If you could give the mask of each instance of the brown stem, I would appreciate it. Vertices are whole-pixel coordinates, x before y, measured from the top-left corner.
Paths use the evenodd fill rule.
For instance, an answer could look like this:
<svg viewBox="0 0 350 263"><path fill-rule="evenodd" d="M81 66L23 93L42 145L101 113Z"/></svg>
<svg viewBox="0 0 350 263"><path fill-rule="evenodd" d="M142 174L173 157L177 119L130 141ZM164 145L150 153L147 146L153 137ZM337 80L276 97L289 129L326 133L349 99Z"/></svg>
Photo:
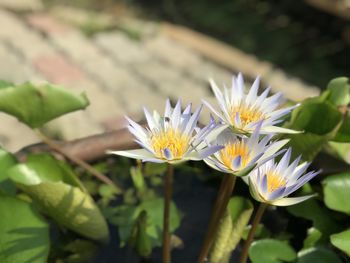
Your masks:
<svg viewBox="0 0 350 263"><path fill-rule="evenodd" d="M168 166L167 172L165 176L164 187L164 207L163 228L163 263L171 263L171 257L170 238L169 224L170 212L170 204L172 195L173 173L173 166L169 163Z"/></svg>
<svg viewBox="0 0 350 263"><path fill-rule="evenodd" d="M125 128L117 130L106 132L70 141L57 141L51 140L58 146L67 153L81 160L88 161L92 161L100 158L106 156L106 150L127 150L141 147L134 141L132 134ZM26 157L28 153L47 152L52 151L48 145L44 143L39 143L30 145L22 149L16 153L17 158L22 159Z"/></svg>
<svg viewBox="0 0 350 263"><path fill-rule="evenodd" d="M267 204L265 203L260 203L260 205L253 220L252 226L250 230L247 238L244 245L240 258L239 263L246 263L246 262L248 258L248 254L250 246L254 238L254 237L257 227L259 224L261 220L263 214L267 206Z"/></svg>
<svg viewBox="0 0 350 263"><path fill-rule="evenodd" d="M114 187L118 192L122 192L121 188L118 187L114 182L104 175L96 170L92 166L85 162L68 153L62 149L54 142L39 131L37 129L37 134L41 140L45 143L53 150L59 153L65 157L81 167L93 175L101 181L105 183Z"/></svg>
<svg viewBox="0 0 350 263"><path fill-rule="evenodd" d="M225 174L222 180L218 194L214 206L210 219L209 224L203 243L198 259L198 263L203 263L206 259L213 242L216 233L218 229L219 223L224 214L226 208L232 193L236 180L236 176L231 174Z"/></svg>

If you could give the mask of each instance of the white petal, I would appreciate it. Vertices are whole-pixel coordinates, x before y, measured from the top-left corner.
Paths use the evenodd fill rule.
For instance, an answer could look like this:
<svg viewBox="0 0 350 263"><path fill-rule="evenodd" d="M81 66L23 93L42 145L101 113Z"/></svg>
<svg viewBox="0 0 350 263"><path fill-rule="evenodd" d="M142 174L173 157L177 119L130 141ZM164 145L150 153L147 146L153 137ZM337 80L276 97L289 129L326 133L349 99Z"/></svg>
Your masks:
<svg viewBox="0 0 350 263"><path fill-rule="evenodd" d="M211 111L219 118L224 122L226 122L226 121L222 114L217 111L211 104L204 100L202 100L203 104L205 104L210 110Z"/></svg>
<svg viewBox="0 0 350 263"><path fill-rule="evenodd" d="M276 200L270 203L271 204L277 206L288 206L296 204L304 201L315 196L315 194L311 195L309 195L300 197L282 198L283 199Z"/></svg>
<svg viewBox="0 0 350 263"><path fill-rule="evenodd" d="M153 130L156 126L157 128L157 124L156 124L154 119L152 115L151 115L147 109L147 108L144 107L144 112L148 125L150 129L151 130Z"/></svg>
<svg viewBox="0 0 350 263"><path fill-rule="evenodd" d="M292 134L303 133L303 131L297 131L289 129L276 126L266 126L261 129L261 133L279 133Z"/></svg>
<svg viewBox="0 0 350 263"><path fill-rule="evenodd" d="M253 104L256 100L257 98L257 94L260 82L260 78L258 76L252 85L247 96L246 101L248 105L249 105Z"/></svg>
<svg viewBox="0 0 350 263"><path fill-rule="evenodd" d="M114 154L131 158L136 159L154 158L154 155L148 151L144 149L134 149L136 150L118 151L108 151L105 153L110 154Z"/></svg>
<svg viewBox="0 0 350 263"><path fill-rule="evenodd" d="M274 154L279 150L285 145L289 142L289 139L283 139L285 140L276 141L278 142L274 142L270 145L266 147L268 148L266 149L264 154L261 159L264 159L269 157Z"/></svg>

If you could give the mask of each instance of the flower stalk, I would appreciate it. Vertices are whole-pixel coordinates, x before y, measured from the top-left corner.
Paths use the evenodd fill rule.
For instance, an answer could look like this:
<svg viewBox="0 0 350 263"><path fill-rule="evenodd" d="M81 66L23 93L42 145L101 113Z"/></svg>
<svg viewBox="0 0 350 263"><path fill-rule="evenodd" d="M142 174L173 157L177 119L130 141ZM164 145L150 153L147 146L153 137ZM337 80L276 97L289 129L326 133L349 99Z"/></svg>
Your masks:
<svg viewBox="0 0 350 263"><path fill-rule="evenodd" d="M221 220L227 207L229 200L235 185L236 176L231 174L224 174L217 198L215 202L214 206L209 223L209 224L198 259L198 263L203 263L206 259L213 242Z"/></svg>
<svg viewBox="0 0 350 263"><path fill-rule="evenodd" d="M257 211L253 220L252 226L250 230L247 238L245 243L244 244L241 255L239 261L239 263L246 263L248 258L248 254L250 246L254 238L255 233L257 228L266 209L268 205L269 204L264 203L260 203L260 205Z"/></svg>
<svg viewBox="0 0 350 263"><path fill-rule="evenodd" d="M164 203L163 230L163 263L171 263L171 255L170 238L171 236L169 228L170 210L170 206L172 194L173 176L174 169L172 165L168 164L167 172L166 172L164 184Z"/></svg>

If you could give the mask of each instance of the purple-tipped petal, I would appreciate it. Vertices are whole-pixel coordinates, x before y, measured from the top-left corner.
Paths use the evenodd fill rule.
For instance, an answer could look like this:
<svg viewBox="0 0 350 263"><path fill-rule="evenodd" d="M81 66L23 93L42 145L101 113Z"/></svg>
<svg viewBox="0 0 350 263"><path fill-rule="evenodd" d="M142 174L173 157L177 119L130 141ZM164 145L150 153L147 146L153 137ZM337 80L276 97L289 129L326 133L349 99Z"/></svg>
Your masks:
<svg viewBox="0 0 350 263"><path fill-rule="evenodd" d="M277 189L268 194L267 199L270 200L274 200L279 199L284 197L284 193L286 189L286 187L281 187Z"/></svg>
<svg viewBox="0 0 350 263"><path fill-rule="evenodd" d="M173 159L173 156L171 150L169 148L165 148L163 151L164 155L167 160L169 160Z"/></svg>
<svg viewBox="0 0 350 263"><path fill-rule="evenodd" d="M199 157L202 159L206 158L211 155L223 149L225 147L220 145L219 145L216 145L208 147L203 150L199 151Z"/></svg>
<svg viewBox="0 0 350 263"><path fill-rule="evenodd" d="M263 175L262 176L262 180L258 183L260 183L258 186L261 191L261 195L262 194L265 196L268 190L267 177L267 175L265 174Z"/></svg>
<svg viewBox="0 0 350 263"><path fill-rule="evenodd" d="M238 155L238 156L233 159L235 160L232 160L232 165L235 170L237 170L241 168L242 164L242 159L241 155Z"/></svg>

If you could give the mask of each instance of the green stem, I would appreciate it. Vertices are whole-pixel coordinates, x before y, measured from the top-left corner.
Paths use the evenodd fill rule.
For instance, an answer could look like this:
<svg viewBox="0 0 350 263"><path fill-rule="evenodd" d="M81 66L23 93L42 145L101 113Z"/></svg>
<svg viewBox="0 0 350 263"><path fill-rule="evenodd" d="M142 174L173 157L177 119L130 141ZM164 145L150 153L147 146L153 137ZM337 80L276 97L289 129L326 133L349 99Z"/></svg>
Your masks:
<svg viewBox="0 0 350 263"><path fill-rule="evenodd" d="M257 227L259 224L261 220L263 214L268 205L265 203L260 203L260 205L253 220L252 226L250 230L242 251L240 258L239 263L246 263L248 258L248 254L250 246L254 238L254 237Z"/></svg>
<svg viewBox="0 0 350 263"><path fill-rule="evenodd" d="M170 238L169 222L170 214L170 205L172 194L173 174L174 170L172 165L168 164L168 168L165 176L164 187L164 206L163 227L163 263L171 263L171 257Z"/></svg>
<svg viewBox="0 0 350 263"><path fill-rule="evenodd" d="M197 263L203 263L206 259L214 239L219 225L219 221L221 220L223 216L235 185L236 176L231 174L225 174L222 180L216 201L215 202L213 210L210 219L209 224L203 243L198 259Z"/></svg>

